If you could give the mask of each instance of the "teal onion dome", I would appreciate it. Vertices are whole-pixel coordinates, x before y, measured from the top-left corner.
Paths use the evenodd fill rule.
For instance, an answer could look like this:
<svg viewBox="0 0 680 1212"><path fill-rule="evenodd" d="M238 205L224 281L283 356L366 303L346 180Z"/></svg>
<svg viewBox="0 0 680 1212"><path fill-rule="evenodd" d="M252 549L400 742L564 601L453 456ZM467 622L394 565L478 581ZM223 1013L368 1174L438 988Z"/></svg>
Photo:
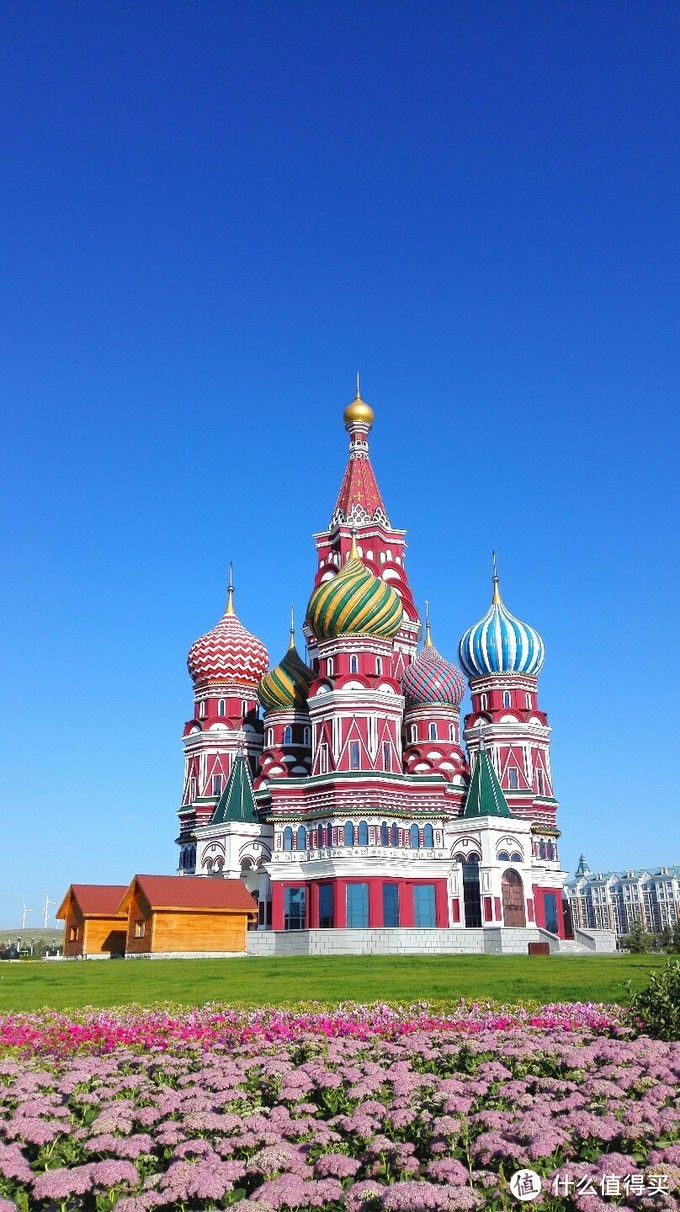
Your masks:
<svg viewBox="0 0 680 1212"><path fill-rule="evenodd" d="M469 679L495 673L537 675L545 660L545 646L540 634L532 627L514 617L507 609L502 601L499 589L499 580L494 565L492 604L483 619L467 630L460 642L459 657L462 668Z"/></svg>

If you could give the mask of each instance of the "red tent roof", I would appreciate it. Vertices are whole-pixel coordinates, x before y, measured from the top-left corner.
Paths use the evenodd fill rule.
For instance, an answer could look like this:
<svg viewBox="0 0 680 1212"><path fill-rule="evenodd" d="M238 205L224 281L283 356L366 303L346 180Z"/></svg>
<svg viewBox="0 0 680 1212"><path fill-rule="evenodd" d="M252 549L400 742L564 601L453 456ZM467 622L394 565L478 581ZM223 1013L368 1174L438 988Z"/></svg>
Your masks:
<svg viewBox="0 0 680 1212"><path fill-rule="evenodd" d="M239 910L254 914L257 910L257 904L239 879L210 878L204 877L135 875L129 890L121 890L130 894L135 881L152 909L162 909L179 908L191 910L209 909L222 910Z"/></svg>
<svg viewBox="0 0 680 1212"><path fill-rule="evenodd" d="M127 887L116 885L108 885L72 884L66 894L56 916L61 918L66 916L66 906L70 896L74 899L83 914L89 916L102 916L111 917L120 916L119 911L120 903Z"/></svg>

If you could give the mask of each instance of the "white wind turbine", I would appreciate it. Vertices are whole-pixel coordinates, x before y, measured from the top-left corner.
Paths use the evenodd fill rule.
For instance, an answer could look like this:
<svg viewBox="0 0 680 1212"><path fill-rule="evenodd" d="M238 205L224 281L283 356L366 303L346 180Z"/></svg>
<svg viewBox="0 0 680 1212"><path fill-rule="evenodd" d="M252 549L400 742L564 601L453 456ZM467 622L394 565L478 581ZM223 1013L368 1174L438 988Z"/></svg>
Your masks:
<svg viewBox="0 0 680 1212"><path fill-rule="evenodd" d="M43 928L47 929L48 927L49 906L51 905L55 906L57 902L50 899L47 890L44 894L43 917Z"/></svg>
<svg viewBox="0 0 680 1212"><path fill-rule="evenodd" d="M32 912L32 909L28 908L24 901L23 903L22 924L21 928L25 930L26 922L26 918L28 914Z"/></svg>

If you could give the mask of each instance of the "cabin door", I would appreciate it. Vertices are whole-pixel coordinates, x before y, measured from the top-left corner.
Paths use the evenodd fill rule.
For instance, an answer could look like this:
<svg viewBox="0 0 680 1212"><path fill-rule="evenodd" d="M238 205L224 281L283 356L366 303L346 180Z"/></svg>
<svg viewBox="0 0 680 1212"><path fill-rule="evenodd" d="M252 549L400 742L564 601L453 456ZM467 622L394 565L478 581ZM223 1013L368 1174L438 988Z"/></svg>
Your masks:
<svg viewBox="0 0 680 1212"><path fill-rule="evenodd" d="M525 927L526 923L524 904L524 894L522 880L517 870L509 869L502 875L502 900L504 925L508 927Z"/></svg>

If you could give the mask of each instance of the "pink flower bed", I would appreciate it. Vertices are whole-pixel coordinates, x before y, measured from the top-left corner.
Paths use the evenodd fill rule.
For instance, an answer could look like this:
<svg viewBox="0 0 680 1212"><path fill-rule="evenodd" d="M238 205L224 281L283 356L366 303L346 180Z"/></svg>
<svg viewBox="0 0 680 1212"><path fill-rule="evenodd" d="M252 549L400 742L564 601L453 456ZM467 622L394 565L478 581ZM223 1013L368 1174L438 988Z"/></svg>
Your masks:
<svg viewBox="0 0 680 1212"><path fill-rule="evenodd" d="M0 1027L0 1212L64 1212L68 1209L139 1212L151 1209L206 1210L236 1205L261 1211L337 1210L508 1209L519 1206L507 1186L514 1172L527 1167L537 1174L544 1190L532 1207L548 1209L680 1208L680 1045L631 1036L615 1007L551 1006L536 1012L468 1006L446 1016L380 1006L298 1014L279 1011L237 1012L213 1007L181 1013L157 1010L87 1011L71 1018L51 1012L5 1016Z"/></svg>

